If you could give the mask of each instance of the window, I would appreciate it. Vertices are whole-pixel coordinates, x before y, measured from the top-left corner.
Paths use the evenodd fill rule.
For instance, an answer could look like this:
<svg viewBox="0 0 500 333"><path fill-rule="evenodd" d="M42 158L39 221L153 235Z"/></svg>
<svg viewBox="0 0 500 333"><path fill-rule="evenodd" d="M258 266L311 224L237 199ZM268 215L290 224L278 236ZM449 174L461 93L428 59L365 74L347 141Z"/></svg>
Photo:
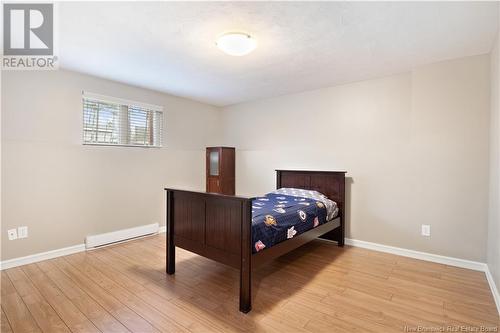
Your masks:
<svg viewBox="0 0 500 333"><path fill-rule="evenodd" d="M83 144L106 145L137 146L144 147L162 147L163 116L162 107L158 106L124 100L92 94L84 92L83 97Z"/></svg>

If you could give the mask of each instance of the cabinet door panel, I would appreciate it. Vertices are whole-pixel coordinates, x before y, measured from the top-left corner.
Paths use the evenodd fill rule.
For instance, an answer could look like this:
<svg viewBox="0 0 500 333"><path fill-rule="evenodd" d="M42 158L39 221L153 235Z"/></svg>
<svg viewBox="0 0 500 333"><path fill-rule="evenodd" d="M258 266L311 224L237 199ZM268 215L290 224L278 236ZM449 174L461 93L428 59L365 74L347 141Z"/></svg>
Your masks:
<svg viewBox="0 0 500 333"><path fill-rule="evenodd" d="M220 191L220 182L218 177L208 177L207 180L207 192L219 193Z"/></svg>

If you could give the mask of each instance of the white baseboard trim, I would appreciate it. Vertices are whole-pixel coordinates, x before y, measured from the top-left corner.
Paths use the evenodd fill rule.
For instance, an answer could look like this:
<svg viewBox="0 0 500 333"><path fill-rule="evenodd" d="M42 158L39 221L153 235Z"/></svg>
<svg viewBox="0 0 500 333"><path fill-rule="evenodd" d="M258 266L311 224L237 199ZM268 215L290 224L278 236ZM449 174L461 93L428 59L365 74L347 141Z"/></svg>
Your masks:
<svg viewBox="0 0 500 333"><path fill-rule="evenodd" d="M493 277L490 271L488 265L485 272L486 276L486 277L490 287L499 315L500 317L500 294Z"/></svg>
<svg viewBox="0 0 500 333"><path fill-rule="evenodd" d="M159 233L166 233L166 226L164 225L162 226L160 226L158 232Z"/></svg>
<svg viewBox="0 0 500 333"><path fill-rule="evenodd" d="M375 243L353 239L345 238L345 244L357 247L403 256L447 265L469 269L479 271L486 272L487 268L487 264L485 263L450 257L401 248Z"/></svg>
<svg viewBox="0 0 500 333"><path fill-rule="evenodd" d="M87 249L119 242L134 238L141 237L147 235L158 233L159 229L159 223L155 223L153 224L146 225L110 232L96 235L86 236L85 242Z"/></svg>
<svg viewBox="0 0 500 333"><path fill-rule="evenodd" d="M72 254L85 251L85 244L82 243L77 245L49 251L35 254L27 256L16 258L11 259L0 262L0 270L2 270L33 263L54 258Z"/></svg>

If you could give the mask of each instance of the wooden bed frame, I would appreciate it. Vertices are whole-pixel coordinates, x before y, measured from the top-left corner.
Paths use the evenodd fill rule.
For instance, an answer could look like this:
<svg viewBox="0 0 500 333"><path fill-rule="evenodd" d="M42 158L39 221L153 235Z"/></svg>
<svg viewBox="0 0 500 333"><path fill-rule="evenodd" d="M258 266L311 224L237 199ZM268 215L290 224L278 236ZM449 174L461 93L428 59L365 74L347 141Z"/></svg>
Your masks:
<svg viewBox="0 0 500 333"><path fill-rule="evenodd" d="M166 188L166 224L167 228L166 265L166 273L175 274L175 246L179 247L240 270L240 299L239 310L247 314L251 309L251 297L252 271L267 262L291 251L319 237L337 242L340 247L344 245L345 172L337 171L318 171L276 170L277 174L276 183L276 188L287 187L292 187L319 191L338 204L339 210L338 216L334 220L330 221L297 236L254 254L252 252L252 198L182 190Z"/></svg>

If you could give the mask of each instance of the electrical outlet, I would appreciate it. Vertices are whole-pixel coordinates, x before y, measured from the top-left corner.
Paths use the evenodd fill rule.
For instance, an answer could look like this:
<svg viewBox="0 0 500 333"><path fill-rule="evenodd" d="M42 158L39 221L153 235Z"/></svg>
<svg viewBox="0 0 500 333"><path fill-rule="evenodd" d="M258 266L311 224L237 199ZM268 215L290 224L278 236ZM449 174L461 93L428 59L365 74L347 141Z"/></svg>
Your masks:
<svg viewBox="0 0 500 333"><path fill-rule="evenodd" d="M10 240L14 240L18 238L17 233L17 229L9 229L8 231L7 229L8 235L8 239Z"/></svg>
<svg viewBox="0 0 500 333"><path fill-rule="evenodd" d="M18 238L27 238L28 236L28 227L26 226L20 226L22 227L18 227Z"/></svg>
<svg viewBox="0 0 500 333"><path fill-rule="evenodd" d="M430 230L430 225L422 225L421 228L421 235L424 236L430 236L431 231Z"/></svg>

